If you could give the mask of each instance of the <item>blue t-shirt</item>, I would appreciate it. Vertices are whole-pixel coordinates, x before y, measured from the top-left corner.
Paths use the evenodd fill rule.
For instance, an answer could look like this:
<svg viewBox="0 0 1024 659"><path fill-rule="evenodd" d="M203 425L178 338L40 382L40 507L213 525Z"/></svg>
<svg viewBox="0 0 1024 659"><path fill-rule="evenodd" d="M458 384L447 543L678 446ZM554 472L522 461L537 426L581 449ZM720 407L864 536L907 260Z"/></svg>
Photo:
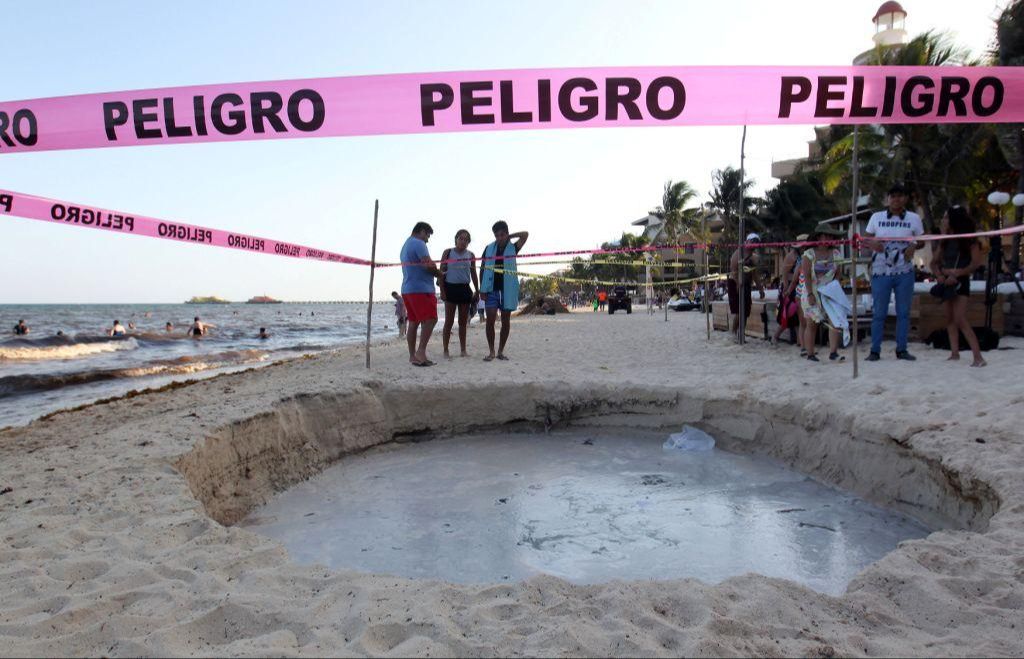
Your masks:
<svg viewBox="0 0 1024 659"><path fill-rule="evenodd" d="M403 281L401 290L402 294L435 293L435 277L422 265L402 265ZM420 262L424 257L429 258L429 252L425 242L411 235L406 241L401 250L400 259L402 263Z"/></svg>

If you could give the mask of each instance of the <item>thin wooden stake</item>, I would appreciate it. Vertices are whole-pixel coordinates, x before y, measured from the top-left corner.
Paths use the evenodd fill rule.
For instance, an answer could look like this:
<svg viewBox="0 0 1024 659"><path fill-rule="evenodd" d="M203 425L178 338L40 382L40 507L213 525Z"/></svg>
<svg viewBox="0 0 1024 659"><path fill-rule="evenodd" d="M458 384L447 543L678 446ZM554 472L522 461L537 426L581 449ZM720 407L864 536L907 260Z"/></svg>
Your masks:
<svg viewBox="0 0 1024 659"><path fill-rule="evenodd" d="M711 341L711 303L709 295L709 258L710 238L707 232L706 223L707 209L704 208L701 215L701 226L702 240L706 242L703 247L704 257L704 289L703 304L705 313L707 330L707 340Z"/></svg>
<svg viewBox="0 0 1024 659"><path fill-rule="evenodd" d="M858 348L859 340L858 283L857 269L859 248L855 240L858 211L859 191L859 126L855 125L853 137L852 182L852 201L851 222L849 236L851 241L850 245L852 276L852 286L853 344L852 349L853 379L859 378L859 352Z"/></svg>
<svg viewBox="0 0 1024 659"><path fill-rule="evenodd" d="M745 144L748 126L744 126L741 147L741 162L739 184L739 245L739 258L737 287L739 299L739 320L738 324L739 332L738 341L741 346L745 344L746 309L745 294L745 248L746 244L745 235L744 198L745 160Z"/></svg>
<svg viewBox="0 0 1024 659"><path fill-rule="evenodd" d="M365 351L366 361L365 359L366 368L370 370L371 360L370 348L371 344L372 312L374 300L374 278L376 266L375 260L375 256L377 240L377 235L379 200L375 200L374 216L372 240L370 273L369 288L369 295Z"/></svg>

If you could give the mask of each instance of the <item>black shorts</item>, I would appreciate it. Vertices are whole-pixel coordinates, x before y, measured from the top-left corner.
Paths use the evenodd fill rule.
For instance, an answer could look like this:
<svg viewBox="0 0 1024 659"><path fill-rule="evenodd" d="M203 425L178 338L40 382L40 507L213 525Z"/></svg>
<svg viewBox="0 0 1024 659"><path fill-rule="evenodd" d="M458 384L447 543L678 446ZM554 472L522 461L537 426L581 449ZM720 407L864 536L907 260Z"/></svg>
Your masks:
<svg viewBox="0 0 1024 659"><path fill-rule="evenodd" d="M959 296L970 297L970 276L962 276L957 278L957 295Z"/></svg>
<svg viewBox="0 0 1024 659"><path fill-rule="evenodd" d="M445 297L445 301L449 303L458 304L471 304L473 301L473 295L472 290L469 284L452 283L444 282Z"/></svg>

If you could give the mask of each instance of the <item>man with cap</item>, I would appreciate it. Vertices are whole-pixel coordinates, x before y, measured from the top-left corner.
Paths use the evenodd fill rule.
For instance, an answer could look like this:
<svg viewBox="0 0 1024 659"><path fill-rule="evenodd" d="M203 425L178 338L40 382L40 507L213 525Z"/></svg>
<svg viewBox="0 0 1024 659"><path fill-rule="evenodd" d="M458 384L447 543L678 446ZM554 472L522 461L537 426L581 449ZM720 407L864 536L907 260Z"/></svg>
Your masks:
<svg viewBox="0 0 1024 659"><path fill-rule="evenodd" d="M740 322L739 313L740 294L744 297L744 322L750 316L752 304L752 295L751 278L758 287L761 300L765 298L765 289L759 273L760 258L757 252L760 236L756 233L750 233L746 238L745 244L734 251L730 261L730 277L727 282L727 288L730 311L732 315L731 330L739 341Z"/></svg>
<svg viewBox="0 0 1024 659"><path fill-rule="evenodd" d="M880 360L881 347L891 296L895 293L896 315L896 358L902 360L913 361L917 359L907 350L910 325L910 311L914 294L915 268L913 258L917 249L923 247L923 243L905 239L923 235L923 224L919 215L906 209L908 194L904 187L897 183L891 187L888 193L888 208L872 215L865 230L868 238L862 242L872 252L871 279L873 302L871 333L872 345L868 361ZM885 240L895 238L905 240Z"/></svg>

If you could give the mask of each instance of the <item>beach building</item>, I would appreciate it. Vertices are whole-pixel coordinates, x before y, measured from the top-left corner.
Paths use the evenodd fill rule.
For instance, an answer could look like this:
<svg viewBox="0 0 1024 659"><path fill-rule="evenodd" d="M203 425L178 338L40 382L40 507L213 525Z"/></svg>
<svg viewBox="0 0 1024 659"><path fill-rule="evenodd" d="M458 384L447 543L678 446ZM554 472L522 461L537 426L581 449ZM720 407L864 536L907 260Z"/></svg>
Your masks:
<svg viewBox="0 0 1024 659"><path fill-rule="evenodd" d="M646 217L633 221L630 225L643 228L641 234L651 245L668 244L675 242L688 243L681 249L663 249L649 253L655 262L670 264L675 267L659 268L652 268L652 281L657 282L702 275L704 266L705 250L703 246L696 244L702 241L694 232L686 231L675 237L671 235L664 219L649 213ZM711 244L721 242L724 220L719 214L709 210L705 222L711 234ZM711 257L712 271L716 271L719 266L716 252L721 251L713 249Z"/></svg>

